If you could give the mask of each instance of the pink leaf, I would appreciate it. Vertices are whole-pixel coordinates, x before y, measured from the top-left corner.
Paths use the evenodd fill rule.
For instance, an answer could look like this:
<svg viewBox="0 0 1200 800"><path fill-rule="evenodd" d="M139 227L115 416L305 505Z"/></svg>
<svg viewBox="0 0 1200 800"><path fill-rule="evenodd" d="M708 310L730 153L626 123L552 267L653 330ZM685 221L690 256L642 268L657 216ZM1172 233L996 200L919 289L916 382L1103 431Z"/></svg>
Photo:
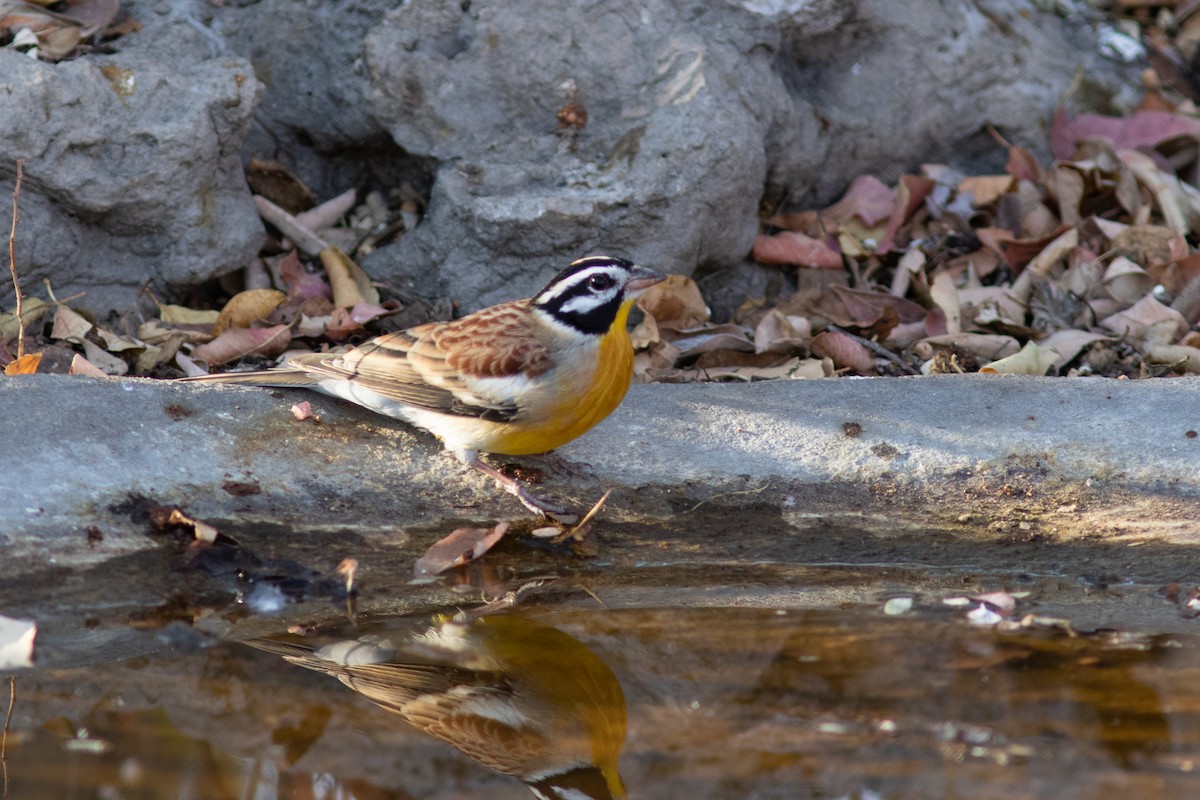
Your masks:
<svg viewBox="0 0 1200 800"><path fill-rule="evenodd" d="M823 242L795 231L786 231L770 236L759 235L755 240L752 256L757 262L769 264L790 264L811 267L841 269L843 265L841 254L836 250Z"/></svg>
<svg viewBox="0 0 1200 800"><path fill-rule="evenodd" d="M485 553L503 537L509 528L509 523L501 522L492 529L472 528L463 528L457 529L430 547L414 564L414 573L419 577L434 575L477 559Z"/></svg>
<svg viewBox="0 0 1200 800"><path fill-rule="evenodd" d="M1065 160L1071 157L1079 140L1091 136L1101 137L1111 141L1116 149L1152 148L1165 141L1177 137L1188 136L1200 139L1200 121L1173 112L1150 110L1136 112L1128 117L1109 117L1092 114L1081 114L1073 119L1069 119L1061 107L1055 114L1049 134L1050 149L1056 159Z"/></svg>

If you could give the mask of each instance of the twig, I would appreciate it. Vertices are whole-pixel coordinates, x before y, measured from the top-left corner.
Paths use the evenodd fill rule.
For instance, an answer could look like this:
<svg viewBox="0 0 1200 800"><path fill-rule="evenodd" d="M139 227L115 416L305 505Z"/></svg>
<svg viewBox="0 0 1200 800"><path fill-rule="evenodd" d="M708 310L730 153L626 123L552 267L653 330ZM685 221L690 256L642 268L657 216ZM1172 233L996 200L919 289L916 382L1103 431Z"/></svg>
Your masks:
<svg viewBox="0 0 1200 800"><path fill-rule="evenodd" d="M15 703L15 676L10 676L10 700L4 722L3 729L0 733L0 762L3 766L3 800L9 800L9 779L7 765L7 738Z"/></svg>
<svg viewBox="0 0 1200 800"><path fill-rule="evenodd" d="M736 490L728 492L719 493L698 502L684 513L692 513L703 505L717 499L725 497L744 495L757 494L767 489L771 484L770 479L762 485L756 488L743 490Z"/></svg>
<svg viewBox="0 0 1200 800"><path fill-rule="evenodd" d="M18 220L18 208L20 192L23 175L23 163L22 159L16 159L16 173L12 197L12 220L8 244L11 274L16 298L16 313L18 328L18 342L17 357L21 358L24 354L25 346L25 326L22 314L23 299L15 261L15 236Z"/></svg>
<svg viewBox="0 0 1200 800"><path fill-rule="evenodd" d="M580 522L573 527L551 540L552 544L560 544L568 539L572 539L576 541L582 541L587 531L586 525L593 519L605 502L613 490L609 489L602 496Z"/></svg>

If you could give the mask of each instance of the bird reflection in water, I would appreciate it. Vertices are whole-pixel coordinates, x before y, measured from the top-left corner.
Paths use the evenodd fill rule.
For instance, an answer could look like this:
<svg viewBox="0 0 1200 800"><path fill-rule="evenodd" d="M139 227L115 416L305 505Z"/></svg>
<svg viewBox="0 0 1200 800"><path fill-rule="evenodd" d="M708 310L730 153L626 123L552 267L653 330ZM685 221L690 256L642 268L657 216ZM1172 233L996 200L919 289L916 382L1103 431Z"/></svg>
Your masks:
<svg viewBox="0 0 1200 800"><path fill-rule="evenodd" d="M271 640L252 640L245 643L279 655L291 663L334 676L345 685L429 735L441 739L487 767L523 781L542 800L616 800L627 795L616 765L626 734L626 710L623 692L612 670L583 643L560 630L516 614L496 614L475 619L446 621L400 643L372 635L315 649L302 644Z"/></svg>

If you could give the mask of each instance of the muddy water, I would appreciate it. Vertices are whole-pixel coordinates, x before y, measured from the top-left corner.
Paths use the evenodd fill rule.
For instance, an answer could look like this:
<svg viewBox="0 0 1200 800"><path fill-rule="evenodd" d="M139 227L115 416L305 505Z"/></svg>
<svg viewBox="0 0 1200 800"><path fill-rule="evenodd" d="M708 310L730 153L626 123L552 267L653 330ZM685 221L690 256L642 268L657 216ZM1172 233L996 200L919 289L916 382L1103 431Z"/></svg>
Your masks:
<svg viewBox="0 0 1200 800"><path fill-rule="evenodd" d="M624 704L626 729L618 767L631 798L998 798L1140 798L1197 796L1200 781L1200 638L1187 633L1144 635L1100 629L1079 632L1068 625L1030 618L1009 630L969 622L965 609L923 596L903 615L884 614L881 597L822 608L681 607L608 609L528 603L515 613L579 645L529 645L566 672L578 676L595 658L610 670ZM423 734L334 679L237 642L176 636L153 653L134 658L19 674L5 767L10 798L34 798L343 798L523 798L531 796L517 779L500 774ZM428 616L375 620L328 633L380 633L405 641L428 628Z"/></svg>

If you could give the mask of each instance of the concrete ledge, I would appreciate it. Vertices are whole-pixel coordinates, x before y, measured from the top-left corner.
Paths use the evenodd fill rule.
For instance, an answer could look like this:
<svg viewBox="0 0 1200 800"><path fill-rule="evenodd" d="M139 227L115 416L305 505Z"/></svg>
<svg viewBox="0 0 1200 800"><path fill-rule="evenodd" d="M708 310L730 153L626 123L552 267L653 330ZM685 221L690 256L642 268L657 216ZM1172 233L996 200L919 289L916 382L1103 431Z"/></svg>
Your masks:
<svg viewBox="0 0 1200 800"><path fill-rule="evenodd" d="M549 460L549 478L540 491L589 504L603 487L619 489L607 513L668 514L724 490L772 482L762 501L782 503L800 486L827 500L826 509L857 510L853 487L900 486L908 498L944 497L948 487L979 480L1105 485L1149 497L1200 497L1200 379L1125 381L967 376L923 378L635 386L619 411L587 435L558 451L567 464L586 465L565 473ZM444 519L519 517L520 507L444 454L433 437L329 398L310 393L139 380L104 380L47 375L0 380L0 418L7 457L0 479L0 543L9 564L87 563L146 546L145 522L129 515L130 497L183 505L198 517L265 521L302 528L341 526L358 530L428 525ZM296 421L288 408L301 399L312 400L321 421ZM89 528L103 534L103 546L88 545Z"/></svg>

